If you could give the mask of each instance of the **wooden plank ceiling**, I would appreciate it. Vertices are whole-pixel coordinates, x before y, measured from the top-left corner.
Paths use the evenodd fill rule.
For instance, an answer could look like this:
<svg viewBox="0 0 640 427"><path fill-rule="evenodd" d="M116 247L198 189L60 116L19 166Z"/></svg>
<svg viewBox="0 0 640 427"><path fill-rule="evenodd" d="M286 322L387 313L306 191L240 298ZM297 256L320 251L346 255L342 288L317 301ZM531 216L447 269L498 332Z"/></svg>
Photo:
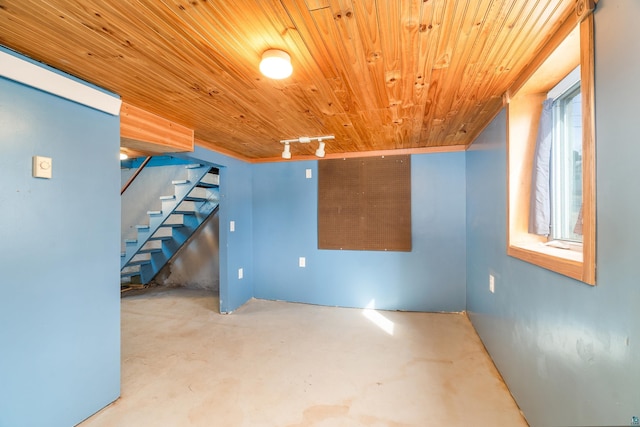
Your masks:
<svg viewBox="0 0 640 427"><path fill-rule="evenodd" d="M126 103L193 130L197 144L251 161L278 159L283 148L279 141L304 136L335 135L335 140L327 141L327 156L389 150L457 149L467 147L502 107L502 95L562 21L571 18L576 0L86 0L0 0L0 44L119 94ZM284 50L292 56L293 76L276 82L260 75L258 67L262 52L273 47ZM292 148L294 158L314 154L315 144L295 144Z"/></svg>

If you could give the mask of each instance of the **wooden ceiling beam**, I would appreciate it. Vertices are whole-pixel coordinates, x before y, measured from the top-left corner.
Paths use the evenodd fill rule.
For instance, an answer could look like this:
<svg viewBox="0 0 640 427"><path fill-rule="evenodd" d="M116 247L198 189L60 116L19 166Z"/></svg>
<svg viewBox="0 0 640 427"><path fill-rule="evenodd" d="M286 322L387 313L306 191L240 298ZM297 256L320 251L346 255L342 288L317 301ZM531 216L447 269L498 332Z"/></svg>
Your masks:
<svg viewBox="0 0 640 427"><path fill-rule="evenodd" d="M146 143L144 146L151 149L156 148L162 152L189 152L194 150L194 132L193 130L134 106L123 102L121 110L120 132L125 148L128 140ZM133 142L131 145L140 145Z"/></svg>

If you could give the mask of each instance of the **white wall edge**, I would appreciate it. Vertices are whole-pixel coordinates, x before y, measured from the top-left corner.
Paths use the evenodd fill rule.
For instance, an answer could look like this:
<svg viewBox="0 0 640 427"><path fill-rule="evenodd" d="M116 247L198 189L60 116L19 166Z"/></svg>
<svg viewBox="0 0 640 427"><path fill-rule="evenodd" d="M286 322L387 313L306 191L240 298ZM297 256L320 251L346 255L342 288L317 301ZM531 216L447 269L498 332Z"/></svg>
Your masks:
<svg viewBox="0 0 640 427"><path fill-rule="evenodd" d="M78 103L115 116L119 115L121 104L121 99L98 90L59 74L4 52L0 51L0 76L7 78Z"/></svg>

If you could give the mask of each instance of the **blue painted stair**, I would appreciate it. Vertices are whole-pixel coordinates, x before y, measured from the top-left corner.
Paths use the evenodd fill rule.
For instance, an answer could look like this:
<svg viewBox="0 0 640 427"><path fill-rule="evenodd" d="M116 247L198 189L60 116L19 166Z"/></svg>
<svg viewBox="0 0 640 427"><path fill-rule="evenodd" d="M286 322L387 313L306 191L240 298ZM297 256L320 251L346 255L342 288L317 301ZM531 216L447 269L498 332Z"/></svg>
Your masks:
<svg viewBox="0 0 640 427"><path fill-rule="evenodd" d="M137 238L125 240L125 251L121 253L121 281L126 279L144 284L149 283L162 268L174 256L206 219L218 209L219 203L219 177L215 168L198 164L186 165L187 179L171 181L174 187L174 194L160 197L161 209L147 212L149 220L147 225L136 225L137 233Z"/></svg>

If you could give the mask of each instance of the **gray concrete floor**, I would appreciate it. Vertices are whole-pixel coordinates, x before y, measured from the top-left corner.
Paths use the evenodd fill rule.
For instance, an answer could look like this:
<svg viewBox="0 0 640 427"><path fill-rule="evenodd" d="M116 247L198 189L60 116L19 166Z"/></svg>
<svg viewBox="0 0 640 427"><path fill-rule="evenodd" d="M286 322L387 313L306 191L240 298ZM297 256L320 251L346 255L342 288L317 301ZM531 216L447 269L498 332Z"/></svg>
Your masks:
<svg viewBox="0 0 640 427"><path fill-rule="evenodd" d="M466 426L523 426L527 425L466 316L462 314L445 314L369 311L258 300L251 300L230 316L218 314L218 299L208 291L183 289L157 289L122 299L122 394L120 399L82 423L80 427L123 426L262 426L266 427L331 426Z"/></svg>

